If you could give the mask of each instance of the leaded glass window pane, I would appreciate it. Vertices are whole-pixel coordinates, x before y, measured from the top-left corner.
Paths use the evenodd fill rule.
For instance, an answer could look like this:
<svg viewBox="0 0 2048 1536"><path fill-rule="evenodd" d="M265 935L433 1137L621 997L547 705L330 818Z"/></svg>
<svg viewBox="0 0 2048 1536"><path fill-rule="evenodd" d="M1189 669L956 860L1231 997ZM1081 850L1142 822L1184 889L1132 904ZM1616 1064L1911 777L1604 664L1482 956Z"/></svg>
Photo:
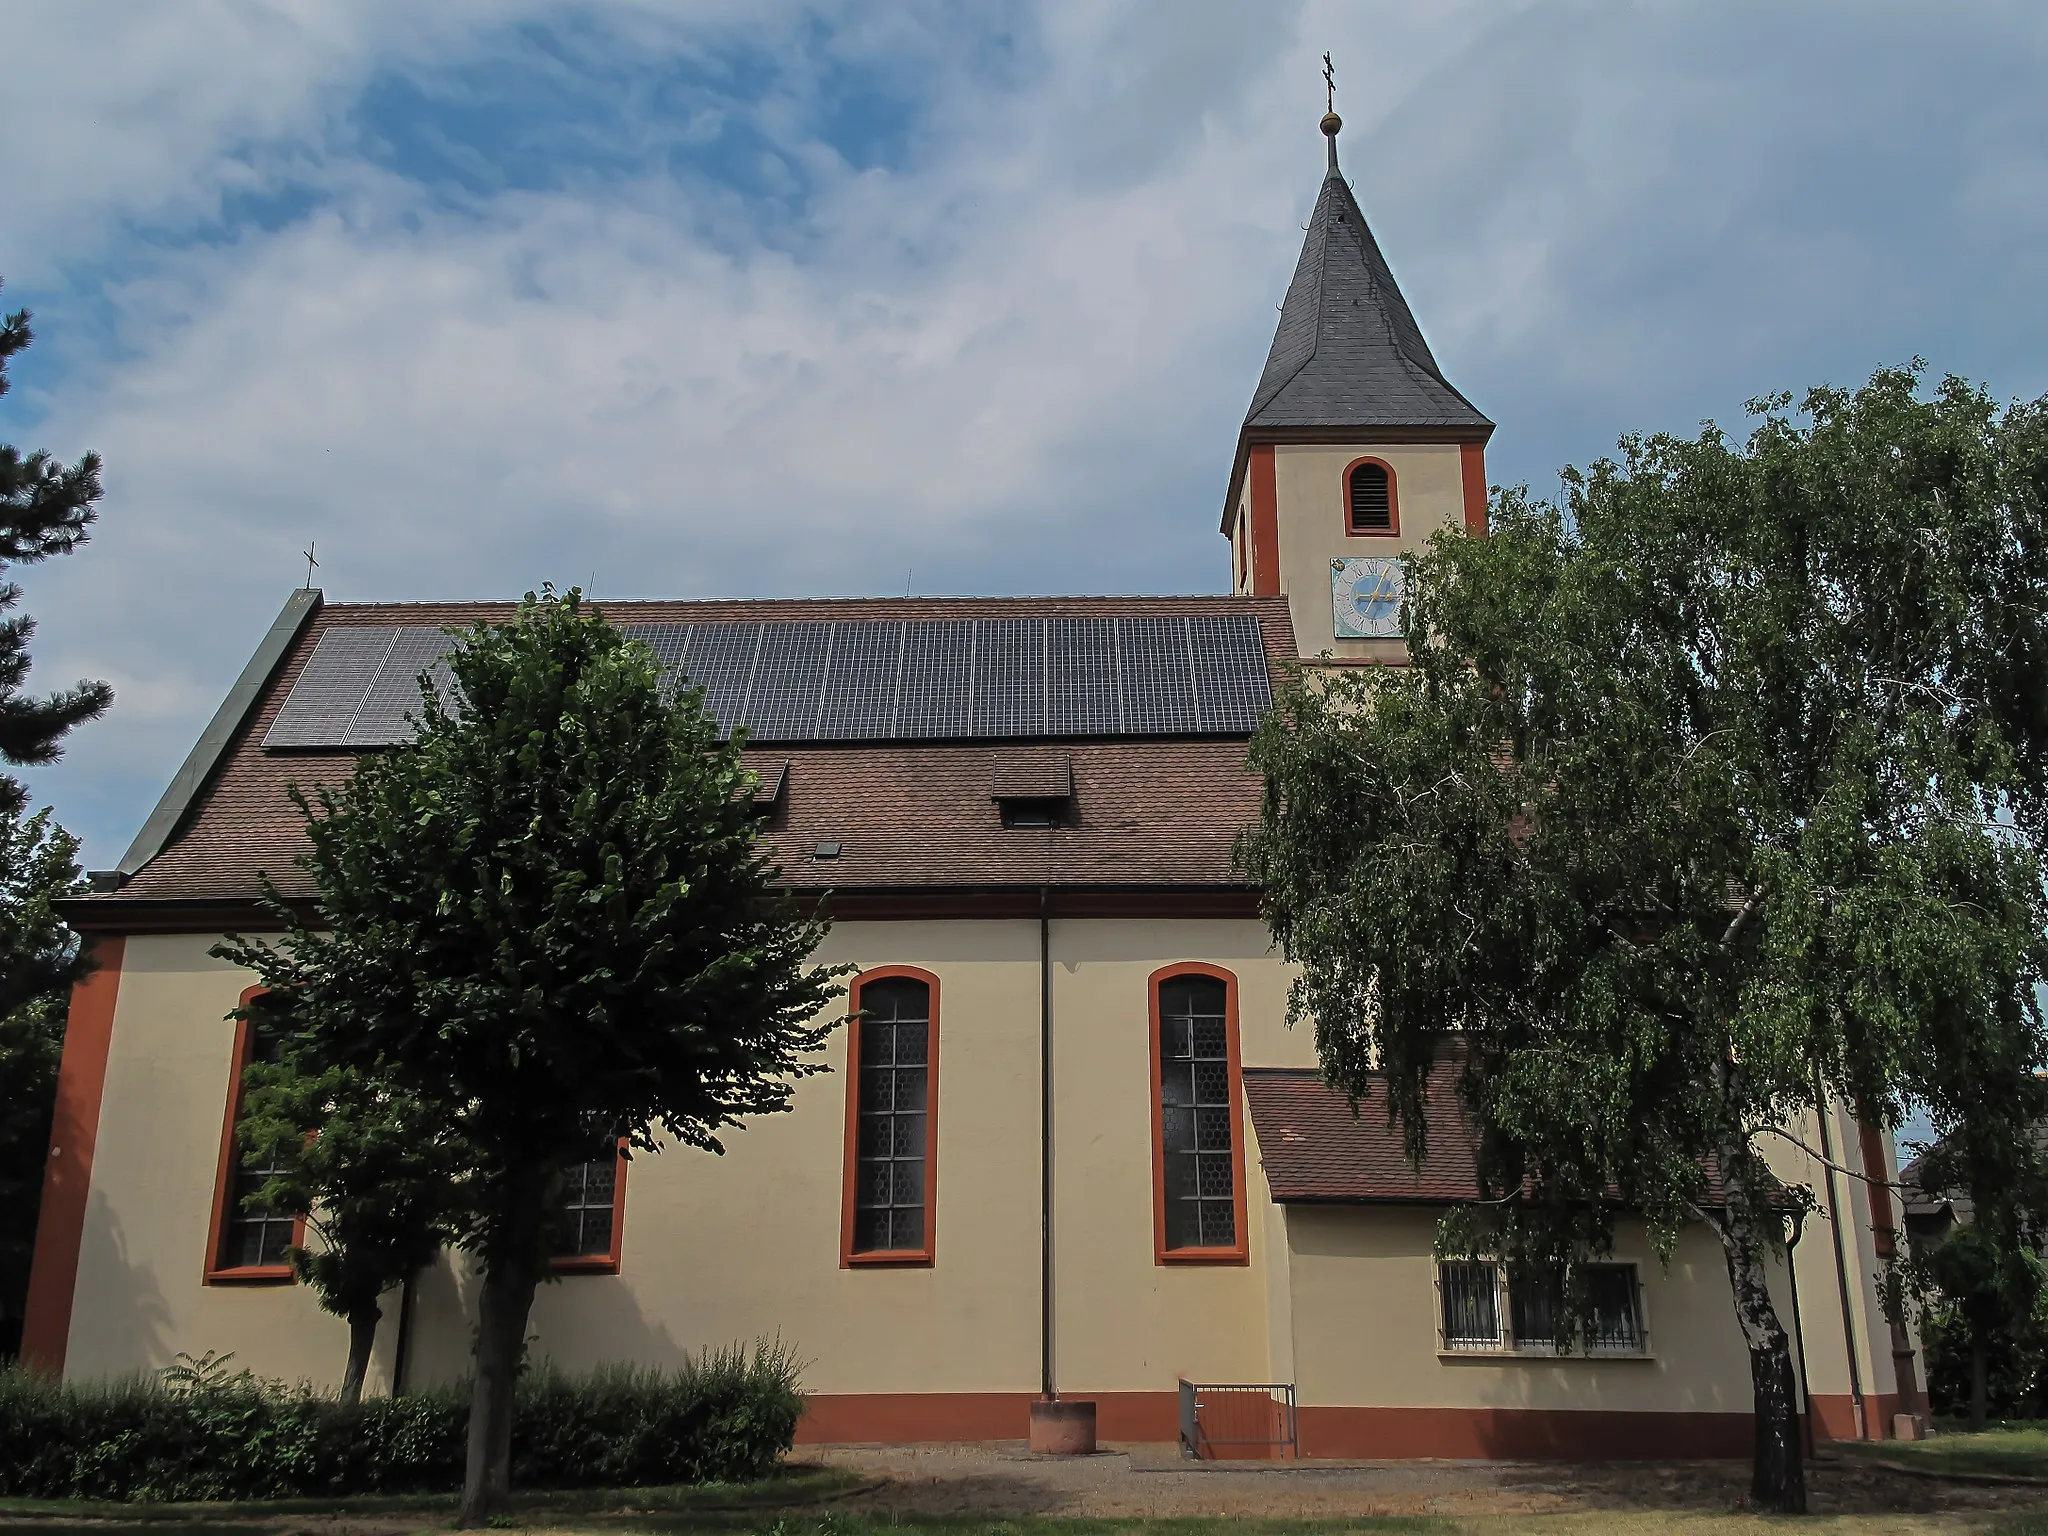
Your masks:
<svg viewBox="0 0 2048 1536"><path fill-rule="evenodd" d="M592 1157L568 1166L561 1182L552 1254L558 1258L610 1257L612 1246L617 1184L618 1155L616 1138L605 1137L592 1150Z"/></svg>
<svg viewBox="0 0 2048 1536"><path fill-rule="evenodd" d="M237 1161L232 1173L217 1262L221 1269L280 1267L288 1263L296 1226L295 1217L252 1209L247 1201L271 1178L284 1171L273 1159L253 1168ZM260 1020L252 1024L248 1063L277 1061L281 1042L273 1028ZM238 1123L240 1089L238 1076L236 1091ZM234 1154L239 1158L242 1149L238 1138Z"/></svg>
<svg viewBox="0 0 2048 1536"><path fill-rule="evenodd" d="M926 1246L925 1202L928 1171L928 1095L931 1034L929 985L913 978L883 978L860 987L859 1047L853 1247L854 1253L917 1252Z"/></svg>
<svg viewBox="0 0 2048 1536"><path fill-rule="evenodd" d="M1226 985L1215 977L1185 976L1162 981L1159 988L1161 1117L1167 1250L1233 1246L1237 1243L1233 1157L1234 1124L1230 1097Z"/></svg>

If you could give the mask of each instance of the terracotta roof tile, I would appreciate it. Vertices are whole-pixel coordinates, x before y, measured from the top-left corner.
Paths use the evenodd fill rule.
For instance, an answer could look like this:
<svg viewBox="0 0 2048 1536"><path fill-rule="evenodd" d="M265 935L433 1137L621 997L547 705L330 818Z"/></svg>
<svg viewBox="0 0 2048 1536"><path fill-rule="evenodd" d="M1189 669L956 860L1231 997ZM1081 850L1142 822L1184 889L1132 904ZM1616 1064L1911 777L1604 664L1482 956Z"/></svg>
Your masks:
<svg viewBox="0 0 2048 1536"><path fill-rule="evenodd" d="M1079 739L1059 746L1070 761L1075 796L1064 826L1005 830L991 796L992 752L988 741L789 746L747 756L766 782L786 763L786 780L763 834L797 888L880 889L1044 886L1243 887L1229 859L1235 833L1257 813L1258 784L1245 768L1245 738ZM308 622L232 741L213 780L164 849L117 892L81 900L82 908L150 901L249 901L267 872L286 895L310 894L292 860L302 845L301 818L286 796L287 784L342 783L355 761L347 752L266 752L261 739L322 633L337 625L459 625L512 617L515 603L327 605ZM1260 618L1273 677L1296 653L1285 599L1076 597L1001 599L856 599L600 603L614 622L1090 616L1249 612ZM824 863L811 856L820 841L840 841L842 857Z"/></svg>

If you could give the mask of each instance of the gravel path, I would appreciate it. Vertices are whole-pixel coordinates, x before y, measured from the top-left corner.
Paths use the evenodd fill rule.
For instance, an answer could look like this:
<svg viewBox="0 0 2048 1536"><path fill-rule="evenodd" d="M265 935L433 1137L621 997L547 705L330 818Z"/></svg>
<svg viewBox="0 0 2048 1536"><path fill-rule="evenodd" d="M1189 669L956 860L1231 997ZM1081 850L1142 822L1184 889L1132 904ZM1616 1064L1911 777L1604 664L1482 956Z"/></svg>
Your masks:
<svg viewBox="0 0 2048 1536"><path fill-rule="evenodd" d="M1020 1443L968 1446L807 1448L804 1458L887 1478L886 1486L847 1500L842 1508L909 1515L1044 1514L1102 1517L1246 1516L1276 1518L1353 1517L1372 1515L1508 1516L1617 1510L1724 1513L1744 1507L1749 1466L1736 1462L1639 1462L1588 1464L1436 1461L1261 1463L1191 1463L1178 1460L1171 1447L1117 1446L1083 1459L1032 1456ZM1832 1460L1808 1467L1813 1512L1833 1514L1982 1513L2048 1507L2043 1490L1930 1481Z"/></svg>

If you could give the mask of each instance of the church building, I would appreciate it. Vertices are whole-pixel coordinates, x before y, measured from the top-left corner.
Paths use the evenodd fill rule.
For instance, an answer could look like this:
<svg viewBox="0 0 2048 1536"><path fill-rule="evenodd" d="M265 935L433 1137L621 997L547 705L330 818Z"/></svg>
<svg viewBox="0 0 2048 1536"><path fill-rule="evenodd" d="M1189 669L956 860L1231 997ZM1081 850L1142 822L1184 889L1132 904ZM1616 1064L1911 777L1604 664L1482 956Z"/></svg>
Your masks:
<svg viewBox="0 0 2048 1536"><path fill-rule="evenodd" d="M667 1366L703 1348L778 1336L805 1362L805 1442L1022 1440L1034 1399L1092 1399L1102 1440L1173 1442L1182 1432L1183 1384L1261 1387L1286 1455L1355 1457L1746 1456L1752 1443L1750 1370L1717 1240L1700 1224L1660 1266L1639 1224L1624 1223L1579 1336L1490 1264L1437 1262L1432 1239L1445 1206L1475 1194L1471 1130L1449 1089L1433 1097L1429 1161L1410 1167L1379 1103L1352 1109L1320 1081L1311 1034L1284 1024L1291 969L1275 951L1231 848L1259 807L1246 741L1288 668L1403 663L1401 563L1443 528L1486 536L1488 418L1447 381L1338 167L1333 113L1324 181L1220 498L1228 596L602 602L602 610L687 676L725 727L746 726L762 838L797 893L832 891L834 924L817 960L853 964L852 1009L792 1108L730 1135L723 1158L677 1147L626 1161L601 1148L568 1179L558 1274L533 1307L534 1354L572 1371L611 1361ZM420 674L452 645L447 627L512 616L513 603L343 604L295 591L120 864L64 909L98 962L73 996L24 1336L27 1361L76 1381L161 1369L181 1353L227 1352L258 1375L332 1386L344 1367L347 1329L291 1277L292 1224L248 1215L233 1137L249 1033L227 1018L256 979L209 954L224 934L261 929L260 880L310 899L288 787L346 775L357 754L404 741ZM1774 1290L1798 1343L1818 1435L1887 1434L1913 1355L1898 1353L1874 1291L1892 1215L1792 1153L1779 1172L1823 1194ZM452 1252L386 1301L368 1391L404 1390L467 1373L476 1284L467 1258ZM1803 1139L1889 1178L1888 1149L1839 1113Z"/></svg>

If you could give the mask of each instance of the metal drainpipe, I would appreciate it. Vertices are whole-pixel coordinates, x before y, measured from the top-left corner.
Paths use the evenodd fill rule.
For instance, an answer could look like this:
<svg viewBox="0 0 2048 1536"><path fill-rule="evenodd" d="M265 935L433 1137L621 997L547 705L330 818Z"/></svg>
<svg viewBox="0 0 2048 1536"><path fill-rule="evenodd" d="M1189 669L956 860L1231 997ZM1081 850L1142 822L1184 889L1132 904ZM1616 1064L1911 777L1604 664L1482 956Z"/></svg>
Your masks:
<svg viewBox="0 0 2048 1536"><path fill-rule="evenodd" d="M1803 1343L1803 1326L1798 1290L1796 1263L1796 1249L1803 1232L1804 1210L1794 1211L1792 1222L1792 1232L1786 1246L1793 1321L1793 1332L1805 1427L1804 1442L1805 1455L1810 1461L1815 1455L1812 1398Z"/></svg>
<svg viewBox="0 0 2048 1536"><path fill-rule="evenodd" d="M1823 1094L1817 1104L1817 1120L1829 1199L1829 1213L1844 1329L1854 1417L1858 1439L1869 1439L1867 1417L1858 1358L1854 1315L1842 1229L1842 1210L1829 1125L1828 1103Z"/></svg>
<svg viewBox="0 0 2048 1536"><path fill-rule="evenodd" d="M1041 1333L1042 1394L1046 1401L1057 1401L1054 1355L1054 1090L1052 976L1049 936L1049 891L1042 886L1039 895L1039 937L1041 981L1041 1132L1042 1202L1041 1284L1042 1300Z"/></svg>

